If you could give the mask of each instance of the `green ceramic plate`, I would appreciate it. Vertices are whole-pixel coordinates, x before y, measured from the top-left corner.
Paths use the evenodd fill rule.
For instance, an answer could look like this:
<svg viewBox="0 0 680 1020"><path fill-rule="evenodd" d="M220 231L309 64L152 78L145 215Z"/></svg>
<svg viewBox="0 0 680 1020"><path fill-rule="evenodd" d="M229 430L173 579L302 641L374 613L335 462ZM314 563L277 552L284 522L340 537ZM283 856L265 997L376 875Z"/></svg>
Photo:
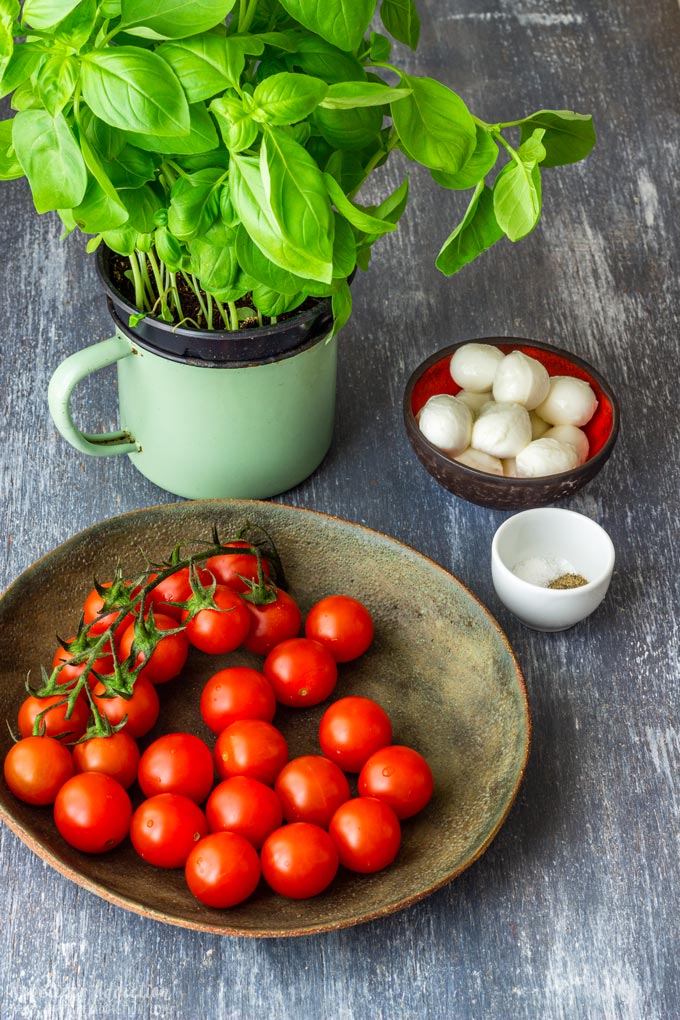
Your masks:
<svg viewBox="0 0 680 1020"><path fill-rule="evenodd" d="M94 576L106 580L119 559L132 574L140 567L140 547L152 559L162 559L178 541L208 537L214 521L225 538L247 519L262 524L276 539L292 589L304 612L320 597L339 592L355 595L369 607L377 626L374 644L362 659L341 667L335 697L358 693L378 700L392 717L395 742L411 745L427 757L435 777L435 794L424 812L403 824L403 843L396 862L382 873L365 877L342 871L326 893L307 901L287 901L262 886L248 902L224 912L204 907L187 892L182 871L165 871L145 865L127 842L106 856L87 856L67 846L57 833L49 808L32 808L17 801L3 783L0 787L0 816L25 843L62 874L113 903L164 922L217 933L256 936L300 935L349 926L404 908L449 882L483 853L503 823L521 782L530 743L530 717L522 674L506 639L489 613L461 583L430 560L389 537L326 515L277 504L227 500L167 505L119 516L80 533L31 566L0 599L0 691L5 716L14 726L26 673L52 661L56 633L71 634ZM188 729L213 742L198 713L198 695L207 677L227 663L257 665L263 661L246 653L214 658L192 651L184 676L161 688L162 716L147 741L165 732ZM319 753L316 734L323 707L295 711L279 709L275 721L287 736L291 754ZM0 728L0 753L4 756L11 742L4 724Z"/></svg>

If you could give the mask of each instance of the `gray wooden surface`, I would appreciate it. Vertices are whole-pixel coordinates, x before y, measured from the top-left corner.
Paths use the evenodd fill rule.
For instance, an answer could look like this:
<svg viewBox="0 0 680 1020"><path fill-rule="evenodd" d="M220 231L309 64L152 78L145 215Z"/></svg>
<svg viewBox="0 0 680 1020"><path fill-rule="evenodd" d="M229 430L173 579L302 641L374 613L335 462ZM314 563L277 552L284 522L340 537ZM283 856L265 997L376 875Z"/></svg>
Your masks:
<svg viewBox="0 0 680 1020"><path fill-rule="evenodd" d="M355 284L356 313L342 338L337 434L331 453L315 477L281 499L364 523L409 543L449 568L478 594L504 626L526 673L534 720L534 746L525 782L509 819L486 855L453 884L400 915L338 933L300 940L254 941L216 937L161 925L110 906L51 871L5 828L0 828L0 1015L4 1020L196 1018L288 1020L390 1018L482 1020L673 1020L680 1015L678 825L680 737L678 718L678 342L678 203L680 18L676 0L421 0L422 44L419 55L404 54L409 68L444 78L487 120L509 119L548 105L594 112L600 144L585 165L545 174L545 220L527 241L499 247L449 282L435 272L433 256L462 207L462 197L439 195L422 173L412 176L412 204L400 230L377 247L373 269ZM507 515L466 505L439 488L415 462L401 427L400 397L410 370L428 353L458 339L497 334L545 338L588 358L620 392L624 427L613 458L595 482L565 505L596 518L612 535L619 557L610 595L593 617L573 631L547 636L526 630L498 605L490 582L489 549L493 532ZM137 474L126 458L84 459L57 436L46 411L47 378L65 355L111 332L91 262L79 237L60 243L56 219L34 215L24 181L1 186L0 229L2 244L0 355L0 582L3 588L39 556L84 527L119 512L173 500ZM76 409L91 431L116 427L114 375L103 372L79 392Z"/></svg>

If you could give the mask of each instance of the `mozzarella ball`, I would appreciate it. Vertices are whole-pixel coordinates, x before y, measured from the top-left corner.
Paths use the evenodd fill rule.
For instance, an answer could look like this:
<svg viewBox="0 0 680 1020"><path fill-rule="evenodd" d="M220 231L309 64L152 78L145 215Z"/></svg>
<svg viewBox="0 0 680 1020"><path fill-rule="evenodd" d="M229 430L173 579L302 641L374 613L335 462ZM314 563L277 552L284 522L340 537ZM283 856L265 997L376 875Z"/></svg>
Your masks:
<svg viewBox="0 0 680 1020"><path fill-rule="evenodd" d="M533 409L530 413L530 417L532 432L532 440L538 439L545 434L550 427L543 419L538 416Z"/></svg>
<svg viewBox="0 0 680 1020"><path fill-rule="evenodd" d="M483 408L473 426L471 445L476 449L502 459L516 456L531 440L531 425L528 411L520 404L510 402L508 403L490 403Z"/></svg>
<svg viewBox="0 0 680 1020"><path fill-rule="evenodd" d="M518 476L528 478L556 474L570 470L578 466L579 461L577 452L573 446L556 440L543 437L528 444L516 457L516 464Z"/></svg>
<svg viewBox="0 0 680 1020"><path fill-rule="evenodd" d="M559 425L549 428L545 433L545 437L555 439L573 446L575 449L579 458L579 464L584 463L588 459L589 451L589 442L584 432L580 429L571 425Z"/></svg>
<svg viewBox="0 0 680 1020"><path fill-rule="evenodd" d="M583 426L591 419L597 407L598 401L591 387L586 381L569 376L555 376L550 379L550 386L548 394L544 401L535 408L539 416L552 425L566 425Z"/></svg>
<svg viewBox="0 0 680 1020"><path fill-rule="evenodd" d="M515 458L505 458L502 462L504 476L509 477L518 477L518 473Z"/></svg>
<svg viewBox="0 0 680 1020"><path fill-rule="evenodd" d="M454 353L450 362L450 372L454 382L463 389L476 393L480 393L491 390L498 366L505 357L499 349L491 345L470 343L458 348Z"/></svg>
<svg viewBox="0 0 680 1020"><path fill-rule="evenodd" d="M456 461L476 470L500 476L503 476L503 466L501 460L495 457L469 447L465 451L454 458Z"/></svg>
<svg viewBox="0 0 680 1020"><path fill-rule="evenodd" d="M467 405L448 393L431 396L419 413L418 424L423 435L436 447L453 457L462 452L470 443L472 423L472 413Z"/></svg>
<svg viewBox="0 0 680 1020"><path fill-rule="evenodd" d="M539 361L519 351L513 351L499 363L493 382L493 396L496 401L520 403L530 411L544 401L548 394L550 386L550 381L547 370Z"/></svg>
<svg viewBox="0 0 680 1020"><path fill-rule="evenodd" d="M474 393L466 390L462 390L456 395L459 400L464 402L470 409L474 417L477 417L483 406L492 400L492 393L488 391L481 393Z"/></svg>

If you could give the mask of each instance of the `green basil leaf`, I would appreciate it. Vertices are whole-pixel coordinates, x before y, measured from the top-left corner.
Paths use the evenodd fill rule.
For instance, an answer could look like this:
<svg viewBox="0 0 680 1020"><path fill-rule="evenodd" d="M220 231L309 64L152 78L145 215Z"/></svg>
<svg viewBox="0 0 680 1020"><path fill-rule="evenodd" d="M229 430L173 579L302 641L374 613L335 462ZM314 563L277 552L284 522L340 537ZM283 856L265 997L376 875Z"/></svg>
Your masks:
<svg viewBox="0 0 680 1020"><path fill-rule="evenodd" d="M113 205L120 204L120 199L111 181L108 176L96 151L92 148L85 132L86 131L80 131L80 146L87 167L91 174L95 179L104 193L110 200Z"/></svg>
<svg viewBox="0 0 680 1020"><path fill-rule="evenodd" d="M41 43L21 43L16 46L5 68L4 74L0 75L0 98L8 95L29 79L37 69L44 55L44 51ZM0 68L3 62L0 58Z"/></svg>
<svg viewBox="0 0 680 1020"><path fill-rule="evenodd" d="M300 32L297 37L297 45L294 53L285 57L286 63L291 70L298 69L309 75L319 78L329 83L336 83L354 80L361 81L366 79L366 73L361 64L353 54L344 52L318 36Z"/></svg>
<svg viewBox="0 0 680 1020"><path fill-rule="evenodd" d="M370 34L370 47L369 56L372 61L378 63L390 61L392 45L389 39L380 33L372 31Z"/></svg>
<svg viewBox="0 0 680 1020"><path fill-rule="evenodd" d="M87 171L80 148L62 113L53 119L46 110L30 109L17 114L13 122L12 139L17 158L30 184L36 209L40 213L58 209L72 209L82 201L87 187Z"/></svg>
<svg viewBox="0 0 680 1020"><path fill-rule="evenodd" d="M393 88L387 85L373 82L347 82L333 84L329 86L326 96L319 104L325 109L351 109L361 107L379 106L395 102L410 95L411 90L407 88Z"/></svg>
<svg viewBox="0 0 680 1020"><path fill-rule="evenodd" d="M359 107L355 109L325 109L319 106L313 115L313 121L323 138L334 148L344 150L361 150L374 143L382 128L384 112L381 107Z"/></svg>
<svg viewBox="0 0 680 1020"><path fill-rule="evenodd" d="M43 108L39 95L31 80L27 80L17 87L11 98L11 108L20 112L35 108Z"/></svg>
<svg viewBox="0 0 680 1020"><path fill-rule="evenodd" d="M365 168L361 155L353 151L335 150L325 164L324 170L335 178L345 194L349 194L357 190L365 180Z"/></svg>
<svg viewBox="0 0 680 1020"><path fill-rule="evenodd" d="M256 34L250 37L267 46L288 52L295 52L297 45L297 41L294 34L285 32L270 31Z"/></svg>
<svg viewBox="0 0 680 1020"><path fill-rule="evenodd" d="M126 136L128 141L135 146L149 152L176 155L198 155L209 152L217 148L220 143L214 123L206 107L202 104L196 104L189 107L190 127L190 133L177 136L159 137L161 136L135 132L128 132Z"/></svg>
<svg viewBox="0 0 680 1020"><path fill-rule="evenodd" d="M114 159L123 149L127 143L125 134L113 128L95 116L85 105L81 103L79 114L79 126L92 146L104 161Z"/></svg>
<svg viewBox="0 0 680 1020"><path fill-rule="evenodd" d="M166 227L160 227L155 231L154 242L156 250L161 260L172 273L177 272L180 268L182 263L183 253L182 246Z"/></svg>
<svg viewBox="0 0 680 1020"><path fill-rule="evenodd" d="M210 105L210 110L216 118L225 144L229 151L238 152L250 148L258 137L258 129L252 118L250 113L239 99L225 96L213 101Z"/></svg>
<svg viewBox="0 0 680 1020"><path fill-rule="evenodd" d="M346 218L354 227L363 233L381 235L396 229L395 224L375 216L350 201L340 187L335 179L329 173L324 173L323 177L330 197L340 214Z"/></svg>
<svg viewBox="0 0 680 1020"><path fill-rule="evenodd" d="M233 245L223 246L217 246L207 243L200 237L190 241L190 249L192 257L192 269L199 279L204 290L210 292L223 291L233 286L238 269L238 265Z"/></svg>
<svg viewBox="0 0 680 1020"><path fill-rule="evenodd" d="M475 187L495 165L498 155L498 146L490 132L478 125L476 125L476 146L470 157L459 172L454 174L438 170L431 170L431 174L436 183L445 188L456 190L465 190Z"/></svg>
<svg viewBox="0 0 680 1020"><path fill-rule="evenodd" d="M20 11L18 0L5 0L0 11L0 80L2 79L6 69L12 57L14 50L14 39L13 30L15 21L18 19Z"/></svg>
<svg viewBox="0 0 680 1020"><path fill-rule="evenodd" d="M326 94L328 87L325 82L312 76L283 72L269 77L256 87L253 97L255 107L252 114L254 120L280 126L293 124L304 119L315 110Z"/></svg>
<svg viewBox="0 0 680 1020"><path fill-rule="evenodd" d="M436 259L436 266L444 275L451 276L493 245L505 234L495 218L493 192L481 181L475 191L463 219L446 240Z"/></svg>
<svg viewBox="0 0 680 1020"><path fill-rule="evenodd" d="M23 20L35 29L40 30L48 29L59 23L78 5L79 0L25 0L23 7Z"/></svg>
<svg viewBox="0 0 680 1020"><path fill-rule="evenodd" d="M168 212L168 227L174 236L180 240L186 240L206 232L218 216L221 184L225 172L219 168L201 170L191 175L179 177L172 187L170 206Z"/></svg>
<svg viewBox="0 0 680 1020"><path fill-rule="evenodd" d="M95 27L97 16L97 0L80 0L75 9L62 21L58 24L55 34L55 39L78 51L87 42Z"/></svg>
<svg viewBox="0 0 680 1020"><path fill-rule="evenodd" d="M376 0L281 0L281 4L294 19L312 32L344 51L353 51L359 46L370 24L376 5Z"/></svg>
<svg viewBox="0 0 680 1020"><path fill-rule="evenodd" d="M151 155L131 145L127 145L110 160L105 163L104 168L114 187L121 189L134 189L154 180L155 176L155 164Z"/></svg>
<svg viewBox="0 0 680 1020"><path fill-rule="evenodd" d="M252 288L252 298L255 306L264 316L277 317L293 310L303 303L306 298L305 292L298 292L292 295L279 293L259 283Z"/></svg>
<svg viewBox="0 0 680 1020"><path fill-rule="evenodd" d="M301 278L272 262L254 243L242 223L236 235L236 255L239 263L244 272L265 287L282 294L297 294L301 289Z"/></svg>
<svg viewBox="0 0 680 1020"><path fill-rule="evenodd" d="M126 209L120 202L112 200L110 196L106 194L94 177L90 177L83 200L71 210L77 226L85 233L96 234L104 231L117 229L128 221L128 213Z"/></svg>
<svg viewBox="0 0 680 1020"><path fill-rule="evenodd" d="M120 197L124 201L129 214L129 224L142 234L151 236L155 229L155 218L157 213L163 206L162 200L154 188L148 183L139 188L125 190Z"/></svg>
<svg viewBox="0 0 680 1020"><path fill-rule="evenodd" d="M356 253L357 247L354 233L347 220L338 213L334 211L335 227L333 250L333 279L348 277L354 270L356 263Z"/></svg>
<svg viewBox="0 0 680 1020"><path fill-rule="evenodd" d="M99 5L102 16L107 19L110 20L121 16L122 0L101 0Z"/></svg>
<svg viewBox="0 0 680 1020"><path fill-rule="evenodd" d="M19 163L14 150L12 139L12 119L0 121L0 180L8 180L17 179L23 177L24 173Z"/></svg>
<svg viewBox="0 0 680 1020"><path fill-rule="evenodd" d="M407 45L413 50L417 48L420 31L420 19L413 0L382 0L380 11L380 16L383 24L389 33L397 40Z"/></svg>
<svg viewBox="0 0 680 1020"><path fill-rule="evenodd" d="M135 46L119 46L106 50L90 51L82 57L82 81L83 97L96 116L112 126L124 130L151 134L161 137L187 135L191 127L188 104L180 83L166 62L154 53Z"/></svg>
<svg viewBox="0 0 680 1020"><path fill-rule="evenodd" d="M524 119L521 123L520 142L525 142L537 127L546 130L542 140L547 154L542 161L542 167L552 167L577 162L585 158L595 145L596 139L592 117L565 110L556 111L542 110Z"/></svg>
<svg viewBox="0 0 680 1020"><path fill-rule="evenodd" d="M352 309L352 298L350 288L346 280L342 281L336 281L332 296L332 309L334 321L333 326L332 336L335 336L344 326L350 318Z"/></svg>
<svg viewBox="0 0 680 1020"><path fill-rule="evenodd" d="M543 128L536 128L526 140L522 142L517 152L520 159L531 169L545 159L546 155L546 151L542 141L545 131Z"/></svg>
<svg viewBox="0 0 680 1020"><path fill-rule="evenodd" d="M79 69L77 61L71 56L56 55L48 58L40 68L37 80L38 92L45 107L51 115L55 116L61 112L73 94L78 78Z"/></svg>
<svg viewBox="0 0 680 1020"><path fill-rule="evenodd" d="M474 121L463 101L447 87L433 79L402 75L402 83L411 89L411 95L394 104L391 109L395 129L406 152L412 159L431 169L457 173L469 159L476 144L476 133Z"/></svg>
<svg viewBox="0 0 680 1020"><path fill-rule="evenodd" d="M231 77L234 59L240 53L243 58L242 72L245 60L242 49L236 46L231 60L228 59L227 49L231 41L225 37L212 34L201 34L184 40L164 43L155 51L169 64L179 80L190 104L210 98L223 91L231 85L238 83L240 71L235 80Z"/></svg>
<svg viewBox="0 0 680 1020"><path fill-rule="evenodd" d="M121 26L129 30L144 30L151 38L181 38L195 35L205 32L223 22L234 6L235 0L122 0L121 8L122 12Z"/></svg>
<svg viewBox="0 0 680 1020"><path fill-rule="evenodd" d="M493 190L493 207L498 224L511 241L517 241L532 231L540 218L541 208L541 194L540 169L533 161L529 164L513 160L502 169L496 178Z"/></svg>
<svg viewBox="0 0 680 1020"><path fill-rule="evenodd" d="M102 232L102 240L111 250L122 256L129 256L133 254L137 246L138 232L135 228L128 225L126 225L121 228L111 231L106 231Z"/></svg>

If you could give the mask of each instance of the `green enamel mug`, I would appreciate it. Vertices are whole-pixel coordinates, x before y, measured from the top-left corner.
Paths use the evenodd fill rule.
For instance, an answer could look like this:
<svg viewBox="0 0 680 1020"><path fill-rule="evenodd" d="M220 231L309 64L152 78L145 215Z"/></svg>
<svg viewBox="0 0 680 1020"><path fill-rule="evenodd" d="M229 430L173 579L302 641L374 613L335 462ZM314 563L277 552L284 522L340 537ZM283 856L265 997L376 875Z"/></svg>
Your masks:
<svg viewBox="0 0 680 1020"><path fill-rule="evenodd" d="M317 302L313 308L261 329L219 333L178 328L148 316L132 328L125 325L134 309L126 303L105 272L103 279L116 329L114 336L75 353L59 365L50 380L48 396L51 415L62 436L80 452L96 456L127 454L137 469L159 487L186 498L267 498L298 485L317 468L329 448L334 426L337 338L333 337L330 301ZM73 422L69 402L75 386L90 374L113 364L117 364L120 431L95 435L81 432Z"/></svg>

